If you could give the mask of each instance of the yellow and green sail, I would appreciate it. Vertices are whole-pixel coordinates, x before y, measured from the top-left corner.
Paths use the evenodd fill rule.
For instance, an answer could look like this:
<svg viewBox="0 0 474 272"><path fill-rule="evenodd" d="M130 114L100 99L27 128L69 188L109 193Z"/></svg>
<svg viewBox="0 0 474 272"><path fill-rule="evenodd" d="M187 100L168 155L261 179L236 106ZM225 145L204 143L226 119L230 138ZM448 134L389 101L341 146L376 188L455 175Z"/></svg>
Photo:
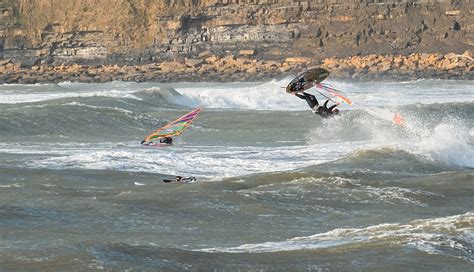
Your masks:
<svg viewBox="0 0 474 272"><path fill-rule="evenodd" d="M187 128L188 128L193 121L201 111L203 108L197 108L192 111L175 120L160 128L159 128L145 138L144 142L149 142L158 139L166 137L171 137L179 135Z"/></svg>

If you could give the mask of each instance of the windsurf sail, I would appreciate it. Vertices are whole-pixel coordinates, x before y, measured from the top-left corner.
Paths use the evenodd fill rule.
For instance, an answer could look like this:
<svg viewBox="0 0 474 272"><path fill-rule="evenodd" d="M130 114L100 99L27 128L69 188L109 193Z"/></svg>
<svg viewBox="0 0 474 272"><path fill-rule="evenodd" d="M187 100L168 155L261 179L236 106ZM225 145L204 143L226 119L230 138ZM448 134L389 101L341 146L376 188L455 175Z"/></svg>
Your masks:
<svg viewBox="0 0 474 272"><path fill-rule="evenodd" d="M405 124L405 120L401 115L400 113L396 113L393 119L393 122L398 125L400 126L404 126Z"/></svg>
<svg viewBox="0 0 474 272"><path fill-rule="evenodd" d="M173 121L164 126L159 128L145 138L144 142L147 143L153 140L160 139L160 138L177 136L179 135L190 126L193 121L201 111L203 108L197 108L192 111Z"/></svg>
<svg viewBox="0 0 474 272"><path fill-rule="evenodd" d="M353 103L350 99L345 96L342 92L336 89L332 86L329 84L323 83L319 83L315 85L317 91L322 95L335 103L339 103L344 102L350 105L354 104ZM328 96L331 94L332 98Z"/></svg>

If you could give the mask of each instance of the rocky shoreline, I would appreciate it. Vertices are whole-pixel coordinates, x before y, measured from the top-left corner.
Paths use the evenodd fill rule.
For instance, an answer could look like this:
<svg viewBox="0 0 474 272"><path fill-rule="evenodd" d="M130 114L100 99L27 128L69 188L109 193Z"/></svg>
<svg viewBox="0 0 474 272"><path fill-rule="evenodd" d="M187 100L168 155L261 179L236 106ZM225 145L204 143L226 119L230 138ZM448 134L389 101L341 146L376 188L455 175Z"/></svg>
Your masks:
<svg viewBox="0 0 474 272"><path fill-rule="evenodd" d="M372 80L388 80L397 81L401 80L430 79L453 79L474 80L474 63L472 52L467 51L462 54L449 53L445 54L438 54L416 53L408 55L377 55L355 56L343 58L328 58L321 60L304 57L289 57L282 61L261 60L256 57L254 50L242 50L236 55L217 56L209 52L203 52L195 58L177 59L173 61L158 62L140 65L93 65L73 64L24 66L20 63L15 63L10 60L0 60L0 83L14 83L27 84L61 82L67 81L76 82L90 82L128 81L143 82L147 81L168 82L191 81L189 82L210 81L226 82L235 81L260 81L275 78L279 78L300 72L310 67L320 66L328 69L331 73L331 79Z"/></svg>

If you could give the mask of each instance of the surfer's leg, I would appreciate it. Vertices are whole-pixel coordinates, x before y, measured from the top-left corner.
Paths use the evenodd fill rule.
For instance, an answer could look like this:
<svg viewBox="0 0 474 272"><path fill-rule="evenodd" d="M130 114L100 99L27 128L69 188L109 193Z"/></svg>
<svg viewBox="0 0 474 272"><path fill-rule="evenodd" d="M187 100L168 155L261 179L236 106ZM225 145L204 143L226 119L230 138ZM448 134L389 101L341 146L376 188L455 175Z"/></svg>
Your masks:
<svg viewBox="0 0 474 272"><path fill-rule="evenodd" d="M306 96L296 93L294 93L294 95L301 99L306 100Z"/></svg>
<svg viewBox="0 0 474 272"><path fill-rule="evenodd" d="M319 104L315 96L307 93L304 93L305 97L306 100L310 108L315 108L319 106Z"/></svg>

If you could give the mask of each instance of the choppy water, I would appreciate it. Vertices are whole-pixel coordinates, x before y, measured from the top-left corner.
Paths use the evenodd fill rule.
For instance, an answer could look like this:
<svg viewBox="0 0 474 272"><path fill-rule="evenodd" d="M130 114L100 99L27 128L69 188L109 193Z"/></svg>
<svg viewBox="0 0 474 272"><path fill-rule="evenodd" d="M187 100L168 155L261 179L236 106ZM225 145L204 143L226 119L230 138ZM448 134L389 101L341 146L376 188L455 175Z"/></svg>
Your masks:
<svg viewBox="0 0 474 272"><path fill-rule="evenodd" d="M474 264L474 82L437 80L393 83L372 82L368 83L331 82L354 100L354 107L341 107L341 116L324 120L310 113L305 102L287 94L281 88L288 80L261 83L193 84L124 83L88 84L73 83L0 86L0 270L98 270L179 271L187 270L218 271L296 271L387 270L473 271ZM156 127L177 118L199 104L205 108L190 129L177 139L173 148L142 148L138 143ZM200 182L192 184L165 184L160 180L173 175L195 175ZM395 126L391 121L395 112L401 112L407 121L406 127Z"/></svg>

